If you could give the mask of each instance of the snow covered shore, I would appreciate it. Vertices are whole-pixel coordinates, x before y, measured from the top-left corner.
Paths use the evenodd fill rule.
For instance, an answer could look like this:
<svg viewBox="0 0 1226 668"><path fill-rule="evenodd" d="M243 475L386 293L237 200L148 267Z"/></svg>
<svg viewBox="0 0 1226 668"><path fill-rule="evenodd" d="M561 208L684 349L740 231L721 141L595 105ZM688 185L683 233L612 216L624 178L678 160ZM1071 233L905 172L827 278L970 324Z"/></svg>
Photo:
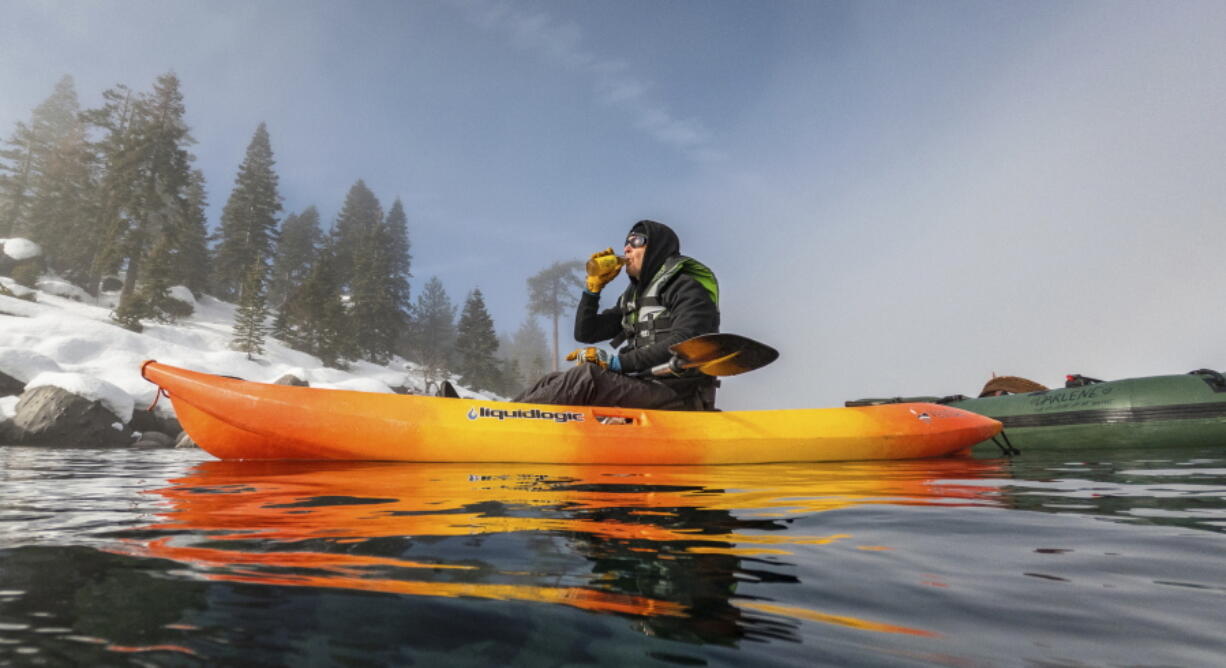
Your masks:
<svg viewBox="0 0 1226 668"><path fill-rule="evenodd" d="M14 418L20 392L14 393L14 386L23 383L26 390L48 385L59 387L84 398L100 402L125 425L129 423L135 410L145 410L156 396L156 387L140 376L140 364L150 359L190 369L270 383L289 373L307 381L311 386L377 392L406 391L420 393L427 391L423 377L415 365L398 358L385 366L355 361L347 371L324 367L318 358L292 349L271 338L267 340L265 353L256 360L248 360L246 354L230 350L235 306L206 296L196 301L186 289L176 289L174 296L194 304L195 314L174 325L147 322L143 333L130 332L109 319L117 294L104 293L96 299L71 284L45 275L32 291L9 278L0 276L0 283L19 297L32 296L34 301L0 295L0 372L17 381L0 392L0 420ZM169 401L158 402L157 411L165 416L173 415ZM462 396L482 396L461 388Z"/></svg>

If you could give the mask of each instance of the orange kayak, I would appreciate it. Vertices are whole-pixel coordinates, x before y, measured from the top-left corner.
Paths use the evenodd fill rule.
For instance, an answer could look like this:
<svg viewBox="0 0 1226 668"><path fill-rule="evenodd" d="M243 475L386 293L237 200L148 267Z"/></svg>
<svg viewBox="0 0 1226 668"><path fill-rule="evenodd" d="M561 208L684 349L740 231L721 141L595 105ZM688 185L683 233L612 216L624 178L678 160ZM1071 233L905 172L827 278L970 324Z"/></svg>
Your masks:
<svg viewBox="0 0 1226 668"><path fill-rule="evenodd" d="M928 458L967 453L972 446L997 434L1002 426L996 420L955 408L919 402L851 408L710 412L666 411L587 406L559 406L323 389L259 383L191 371L148 360L142 367L142 376L167 392L185 432L203 449L221 459L376 460L384 461L663 465L739 464Z"/></svg>

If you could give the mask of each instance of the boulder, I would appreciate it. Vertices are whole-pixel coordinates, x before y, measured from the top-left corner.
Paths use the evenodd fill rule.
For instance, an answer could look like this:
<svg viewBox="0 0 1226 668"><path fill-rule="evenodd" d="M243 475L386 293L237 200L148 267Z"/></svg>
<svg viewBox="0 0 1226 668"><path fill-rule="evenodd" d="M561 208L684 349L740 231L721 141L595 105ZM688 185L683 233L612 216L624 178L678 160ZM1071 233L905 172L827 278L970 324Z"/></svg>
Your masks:
<svg viewBox="0 0 1226 668"><path fill-rule="evenodd" d="M16 443L32 445L47 445L66 448L86 448L126 446L132 442L132 431L122 420L104 406L102 401L86 399L54 385L44 385L25 391L18 402L12 424Z"/></svg>
<svg viewBox="0 0 1226 668"><path fill-rule="evenodd" d="M161 430L161 424L159 418L155 412L142 409L133 410L133 414L129 424L132 430L136 432L157 431Z"/></svg>
<svg viewBox="0 0 1226 668"><path fill-rule="evenodd" d="M273 384L294 386L305 387L309 386L309 382L293 374L286 374L275 380Z"/></svg>
<svg viewBox="0 0 1226 668"><path fill-rule="evenodd" d="M0 371L0 396L19 395L23 392L26 382L7 374L3 371Z"/></svg>
<svg viewBox="0 0 1226 668"><path fill-rule="evenodd" d="M181 432L175 442L174 447L177 448L197 448L198 446L186 432Z"/></svg>
<svg viewBox="0 0 1226 668"><path fill-rule="evenodd" d="M14 444L17 442L15 431L12 420L3 415L0 415L0 446Z"/></svg>
<svg viewBox="0 0 1226 668"><path fill-rule="evenodd" d="M20 284L29 288L33 288L38 278L46 269L42 248L37 244L27 239L22 238L0 239L0 275L10 276Z"/></svg>
<svg viewBox="0 0 1226 668"><path fill-rule="evenodd" d="M131 429L136 432L159 432L163 434L178 434L182 429L178 421L174 416L146 410L142 408L134 411L130 424Z"/></svg>
<svg viewBox="0 0 1226 668"><path fill-rule="evenodd" d="M133 447L140 448L168 448L175 447L175 440L170 436L164 433L156 431L147 431L142 434Z"/></svg>

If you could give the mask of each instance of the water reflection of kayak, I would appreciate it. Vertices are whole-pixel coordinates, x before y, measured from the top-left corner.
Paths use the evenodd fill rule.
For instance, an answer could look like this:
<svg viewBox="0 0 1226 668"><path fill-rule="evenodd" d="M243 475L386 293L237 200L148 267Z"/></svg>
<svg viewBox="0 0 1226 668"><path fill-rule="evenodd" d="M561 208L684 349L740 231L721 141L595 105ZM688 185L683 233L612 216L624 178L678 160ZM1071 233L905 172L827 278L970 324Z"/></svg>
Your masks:
<svg viewBox="0 0 1226 668"><path fill-rule="evenodd" d="M358 392L264 384L190 371L150 361L143 364L142 375L168 393L183 428L201 448L222 459L307 459L466 462L657 464L720 464L926 458L962 453L1001 430L999 422L964 410L928 404L899 404L860 408L710 412L661 411L618 408L534 405L478 400Z"/></svg>
<svg viewBox="0 0 1226 668"><path fill-rule="evenodd" d="M795 521L822 513L873 507L1000 507L1001 460L950 458L929 461L772 464L757 466L643 466L291 461L207 461L153 493L166 501L160 513L110 551L135 556L168 559L191 566L194 574L212 581L327 591L343 590L446 599L525 601L640 617L644 633L725 643L763 625L786 635L788 627L761 619L765 615L889 634L933 636L927 629L908 627L885 615L860 615L777 589L800 584L795 563L823 549L879 554L906 547L881 545L872 531L822 530L821 524ZM769 582L770 598L745 594L754 582Z"/></svg>
<svg viewBox="0 0 1226 668"><path fill-rule="evenodd" d="M1186 447L1226 446L1226 379L1218 372L1202 370L1187 374L1146 377L1103 382L1071 375L1067 387L1001 396L970 398L959 395L948 397L899 397L848 401L847 406L876 406L902 402L928 401L972 411L999 420L1010 443L1020 449L1064 447L1082 449L1108 447L1118 448L1147 446Z"/></svg>

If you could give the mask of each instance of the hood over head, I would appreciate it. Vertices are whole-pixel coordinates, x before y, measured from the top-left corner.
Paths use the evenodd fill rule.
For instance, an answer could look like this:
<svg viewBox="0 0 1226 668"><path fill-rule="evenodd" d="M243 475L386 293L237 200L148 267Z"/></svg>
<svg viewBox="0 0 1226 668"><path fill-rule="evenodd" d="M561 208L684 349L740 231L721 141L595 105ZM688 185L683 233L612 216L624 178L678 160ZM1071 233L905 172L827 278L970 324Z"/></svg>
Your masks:
<svg viewBox="0 0 1226 668"><path fill-rule="evenodd" d="M640 220L633 225L630 232L639 232L645 234L648 240L640 277L643 284L649 283L668 258L680 254L680 240L674 231L666 225L652 220ZM631 278L631 282L638 283L636 279Z"/></svg>

